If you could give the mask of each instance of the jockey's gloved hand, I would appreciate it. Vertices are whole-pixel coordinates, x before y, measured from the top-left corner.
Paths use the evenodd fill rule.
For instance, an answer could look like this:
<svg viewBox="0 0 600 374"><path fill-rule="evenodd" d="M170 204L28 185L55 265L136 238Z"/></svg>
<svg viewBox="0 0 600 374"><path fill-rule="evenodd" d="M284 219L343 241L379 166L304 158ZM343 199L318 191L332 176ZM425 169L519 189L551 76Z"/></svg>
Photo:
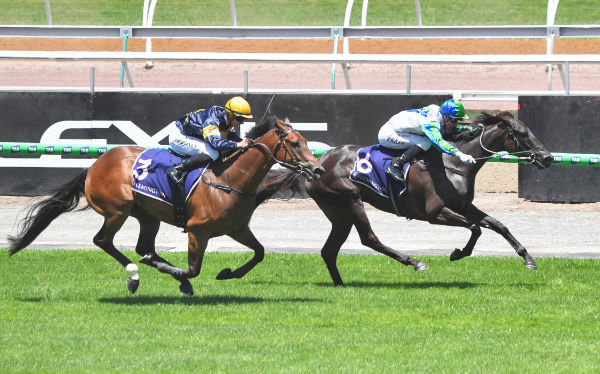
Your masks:
<svg viewBox="0 0 600 374"><path fill-rule="evenodd" d="M476 163L476 161L471 155L465 154L460 151L457 151L455 155L459 158L460 161L466 164L472 164Z"/></svg>

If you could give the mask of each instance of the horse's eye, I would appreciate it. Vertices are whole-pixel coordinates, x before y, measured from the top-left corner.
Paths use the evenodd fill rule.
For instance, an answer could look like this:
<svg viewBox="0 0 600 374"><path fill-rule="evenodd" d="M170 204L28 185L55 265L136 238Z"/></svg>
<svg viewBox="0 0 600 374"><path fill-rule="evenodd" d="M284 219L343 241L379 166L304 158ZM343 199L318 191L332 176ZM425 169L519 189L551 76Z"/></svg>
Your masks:
<svg viewBox="0 0 600 374"><path fill-rule="evenodd" d="M290 142L290 143L293 148L299 148L300 146L300 145L299 141L294 141Z"/></svg>

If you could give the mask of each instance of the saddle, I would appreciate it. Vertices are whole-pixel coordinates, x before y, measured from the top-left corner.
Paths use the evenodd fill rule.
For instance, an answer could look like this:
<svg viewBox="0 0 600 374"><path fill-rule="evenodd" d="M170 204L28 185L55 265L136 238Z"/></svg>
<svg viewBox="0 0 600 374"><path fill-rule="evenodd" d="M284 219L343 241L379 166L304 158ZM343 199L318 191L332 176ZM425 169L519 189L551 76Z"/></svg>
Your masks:
<svg viewBox="0 0 600 374"><path fill-rule="evenodd" d="M406 185L391 178L387 175L386 171L395 158L399 157L403 151L389 149L378 144L359 149L357 160L351 173L349 179L356 183L363 185L380 195L390 199L395 211L397 215L400 215L400 209L398 203L400 197L406 189ZM404 174L408 177L408 171L411 164L408 162L403 165Z"/></svg>
<svg viewBox="0 0 600 374"><path fill-rule="evenodd" d="M193 170L191 171L184 171L182 174L182 183L176 184L171 181L174 185L173 190L173 200L174 216L176 227L183 227L183 232L186 232L186 224L189 217L187 216L186 205L187 198L185 185L186 185L188 174L190 174ZM169 152L177 157L181 158L182 161L191 157L192 156L179 154L169 147ZM223 153L223 157L225 158L237 151L235 149ZM201 167L203 172L211 163L210 161ZM215 186L218 188L221 186L217 185Z"/></svg>
<svg viewBox="0 0 600 374"><path fill-rule="evenodd" d="M183 156L176 153L169 149L152 148L146 150L139 155L132 168L133 183L132 187L134 191L169 204L173 205L175 221L176 226L185 228L188 218L186 213L185 206L187 200L199 182L205 167L188 172L182 184L184 188L177 188L176 184L167 177L166 169L174 165L181 163Z"/></svg>

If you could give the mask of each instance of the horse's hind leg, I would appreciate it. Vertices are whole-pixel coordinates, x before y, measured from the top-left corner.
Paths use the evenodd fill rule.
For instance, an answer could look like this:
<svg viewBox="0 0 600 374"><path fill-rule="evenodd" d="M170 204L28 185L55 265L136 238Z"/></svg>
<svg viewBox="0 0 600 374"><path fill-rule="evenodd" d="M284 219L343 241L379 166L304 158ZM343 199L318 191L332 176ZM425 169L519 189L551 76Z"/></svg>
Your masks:
<svg viewBox="0 0 600 374"><path fill-rule="evenodd" d="M260 242L256 238L247 225L246 224L228 235L238 242L250 248L254 251L254 256L246 263L237 269L233 271L229 268L222 269L217 276L216 279L221 280L236 278L241 278L245 275L264 259L264 248Z"/></svg>
<svg viewBox="0 0 600 374"><path fill-rule="evenodd" d="M107 218L98 233L94 236L93 241L95 244L119 262L129 272L130 276L127 280L126 283L128 289L131 293L135 293L139 286L138 266L132 262L114 246L113 242L116 232L120 229L127 218L127 216L114 216Z"/></svg>
<svg viewBox="0 0 600 374"><path fill-rule="evenodd" d="M330 197L322 199L313 197L332 224L332 228L328 238L321 251L321 255L324 260L335 285L344 285L336 264L337 258L341 247L348 237L353 225L356 227L361 239L361 243L406 265L412 265L415 270L425 270L429 267L419 260L414 259L409 256L400 253L382 244L372 230L367 216L364 207L362 200L354 198L354 201L348 201L348 196L341 201L334 202Z"/></svg>
<svg viewBox="0 0 600 374"><path fill-rule="evenodd" d="M138 221L140 226L140 230L135 250L141 257L140 262L149 266L156 268L158 263L163 263L172 266L174 266L156 253L155 240L157 234L160 227L160 221L142 210L134 206L132 210L132 214ZM174 278L181 282L180 289L188 290L184 293L193 293L193 288L188 279L184 278Z"/></svg>
<svg viewBox="0 0 600 374"><path fill-rule="evenodd" d="M188 269L184 269L178 268L165 262L153 261L151 266L155 266L161 272L169 274L181 281L187 278L193 278L199 275L201 268L204 255L208 241L209 236L199 231L188 228ZM180 291L185 294L190 296L193 295L193 289L183 287L184 282L180 287Z"/></svg>
<svg viewBox="0 0 600 374"><path fill-rule="evenodd" d="M333 220L330 218L332 225L331 231L324 245L321 250L321 256L323 259L329 272L335 286L343 286L344 284L338 269L337 266L337 257L341 247L348 237L352 227L352 223L340 220Z"/></svg>
<svg viewBox="0 0 600 374"><path fill-rule="evenodd" d="M367 215L365 211L363 202L360 201L353 204L352 211L355 226L359 235L362 244L399 262L405 265L412 265L415 271L422 271L428 269L428 265L419 260L397 251L383 244L375 234L372 229Z"/></svg>

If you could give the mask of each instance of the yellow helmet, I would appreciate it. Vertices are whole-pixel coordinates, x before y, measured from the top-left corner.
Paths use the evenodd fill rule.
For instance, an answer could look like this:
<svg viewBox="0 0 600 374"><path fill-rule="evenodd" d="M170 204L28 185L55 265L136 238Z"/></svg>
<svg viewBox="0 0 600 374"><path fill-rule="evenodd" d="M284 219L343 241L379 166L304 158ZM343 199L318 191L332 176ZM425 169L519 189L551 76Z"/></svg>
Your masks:
<svg viewBox="0 0 600 374"><path fill-rule="evenodd" d="M236 116L240 116L247 119L252 119L251 110L249 103L243 98L238 96L232 98L226 103L225 108L227 112L232 114Z"/></svg>

